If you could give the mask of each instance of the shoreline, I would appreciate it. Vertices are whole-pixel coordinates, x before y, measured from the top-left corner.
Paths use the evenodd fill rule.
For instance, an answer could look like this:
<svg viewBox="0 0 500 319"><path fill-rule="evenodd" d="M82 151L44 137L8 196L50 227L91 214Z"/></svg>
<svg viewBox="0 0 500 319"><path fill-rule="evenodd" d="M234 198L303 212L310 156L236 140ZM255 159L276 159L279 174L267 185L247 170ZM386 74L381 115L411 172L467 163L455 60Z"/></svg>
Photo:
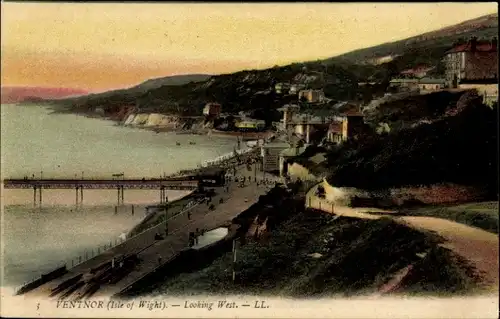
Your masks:
<svg viewBox="0 0 500 319"><path fill-rule="evenodd" d="M105 120L114 122L115 126L116 126L140 129L154 132L158 134L161 133L174 133L180 135L207 135L219 137L241 137L245 140L264 139L271 137L275 132L271 130L256 132L230 131L223 131L210 128L199 128L185 129L166 126L152 126L124 124L124 119L113 117L115 116L106 116L92 112L81 112L64 109L60 109L55 105L48 103L45 106L49 107L52 111L53 114L71 114L83 116L88 118ZM177 114L172 116L178 116Z"/></svg>

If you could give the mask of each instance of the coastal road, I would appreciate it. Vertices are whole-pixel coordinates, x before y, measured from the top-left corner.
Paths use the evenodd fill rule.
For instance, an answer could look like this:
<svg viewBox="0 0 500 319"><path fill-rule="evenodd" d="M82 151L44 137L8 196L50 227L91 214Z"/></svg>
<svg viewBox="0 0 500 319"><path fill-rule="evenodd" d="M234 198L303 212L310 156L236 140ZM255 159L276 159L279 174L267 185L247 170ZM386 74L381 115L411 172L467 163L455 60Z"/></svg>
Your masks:
<svg viewBox="0 0 500 319"><path fill-rule="evenodd" d="M203 203L190 209L191 219L188 218L187 212L181 213L168 220L169 234L164 240L155 240L155 233L165 234L165 223L160 224L135 236L95 257L71 268L67 274L36 289L26 294L27 297L47 297L52 289L61 283L79 274L88 274L91 269L122 255L145 249L138 255L142 262L136 268L123 279L113 286L103 286L94 296L111 296L159 266L158 259L161 255L162 262L166 262L183 249L188 247L188 234L197 228L208 230L217 227L226 223L253 204L258 201L259 196L265 194L268 190L267 186L247 182L245 187L239 187L236 182L229 182L229 193L222 187L214 188L217 194L212 199L215 209L209 211L209 206ZM261 174L247 171L246 166L240 166L237 170L237 175L263 176ZM218 202L222 197L223 203Z"/></svg>

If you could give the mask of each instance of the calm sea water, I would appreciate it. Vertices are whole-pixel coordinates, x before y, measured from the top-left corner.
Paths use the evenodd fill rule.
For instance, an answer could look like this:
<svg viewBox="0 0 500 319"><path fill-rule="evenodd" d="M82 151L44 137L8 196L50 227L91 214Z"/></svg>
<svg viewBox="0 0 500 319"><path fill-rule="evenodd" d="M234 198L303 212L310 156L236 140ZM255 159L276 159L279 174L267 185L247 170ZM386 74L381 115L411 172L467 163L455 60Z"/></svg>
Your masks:
<svg viewBox="0 0 500 319"><path fill-rule="evenodd" d="M150 131L115 126L114 122L67 114L51 114L49 109L37 106L2 105L1 145L2 155L2 178L21 178L25 176L73 178L78 177L108 178L115 173L124 173L126 177L153 177L195 167L204 160L213 158L233 150L236 143L235 139L194 135L156 134ZM115 216L116 191L84 190L84 207L75 208L75 190L44 190L42 209L33 207L33 190L2 190L2 225L3 285L15 286L52 269L63 261L67 261L115 240L119 235L128 231L144 217L144 205L159 201L159 191L125 191L125 202L128 206ZM179 191L172 191L167 195L171 199L184 195ZM135 215L131 215L131 204L135 204Z"/></svg>

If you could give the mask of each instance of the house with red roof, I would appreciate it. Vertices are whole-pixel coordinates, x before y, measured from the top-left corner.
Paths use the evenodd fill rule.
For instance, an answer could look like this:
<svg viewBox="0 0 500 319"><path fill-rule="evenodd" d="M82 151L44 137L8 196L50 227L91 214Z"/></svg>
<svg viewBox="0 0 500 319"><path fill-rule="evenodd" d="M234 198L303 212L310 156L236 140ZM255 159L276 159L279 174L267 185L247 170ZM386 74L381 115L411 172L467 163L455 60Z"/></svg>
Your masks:
<svg viewBox="0 0 500 319"><path fill-rule="evenodd" d="M497 37L489 41L473 38L466 43L456 45L446 53L444 60L446 67L446 78L447 86L453 88L458 88L460 83L470 81L481 81L498 83L498 66L497 43Z"/></svg>

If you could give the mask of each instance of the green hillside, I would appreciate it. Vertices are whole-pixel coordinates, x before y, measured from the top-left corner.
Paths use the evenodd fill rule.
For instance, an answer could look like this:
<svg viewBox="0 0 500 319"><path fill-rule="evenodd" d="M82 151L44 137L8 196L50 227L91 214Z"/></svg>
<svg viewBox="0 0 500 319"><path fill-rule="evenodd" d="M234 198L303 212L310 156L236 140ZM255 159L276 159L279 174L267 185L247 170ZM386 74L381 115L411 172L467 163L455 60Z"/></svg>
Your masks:
<svg viewBox="0 0 500 319"><path fill-rule="evenodd" d="M294 64L262 70L252 70L213 76L199 75L177 76L151 80L130 89L118 90L55 102L60 106L72 112L94 112L99 107L108 115L116 114L123 107L134 107L137 111L192 115L200 115L205 103L215 101L223 104L223 112L235 112L245 110L267 110L279 107L291 101L296 101L296 96L282 95L276 94L273 89L275 84L281 82L302 83L311 88L322 88L328 98L335 100L356 100L366 102L385 91L389 79L403 70L421 64L435 66L434 75L439 76L445 71L441 61L446 50L450 49L455 41L473 36L484 38L490 38L496 35L498 30L498 15L490 15L409 39L355 51L334 58ZM373 65L365 62L370 58L391 55L400 55L392 61L379 65ZM377 87L359 88L358 82L368 80L380 83Z"/></svg>

